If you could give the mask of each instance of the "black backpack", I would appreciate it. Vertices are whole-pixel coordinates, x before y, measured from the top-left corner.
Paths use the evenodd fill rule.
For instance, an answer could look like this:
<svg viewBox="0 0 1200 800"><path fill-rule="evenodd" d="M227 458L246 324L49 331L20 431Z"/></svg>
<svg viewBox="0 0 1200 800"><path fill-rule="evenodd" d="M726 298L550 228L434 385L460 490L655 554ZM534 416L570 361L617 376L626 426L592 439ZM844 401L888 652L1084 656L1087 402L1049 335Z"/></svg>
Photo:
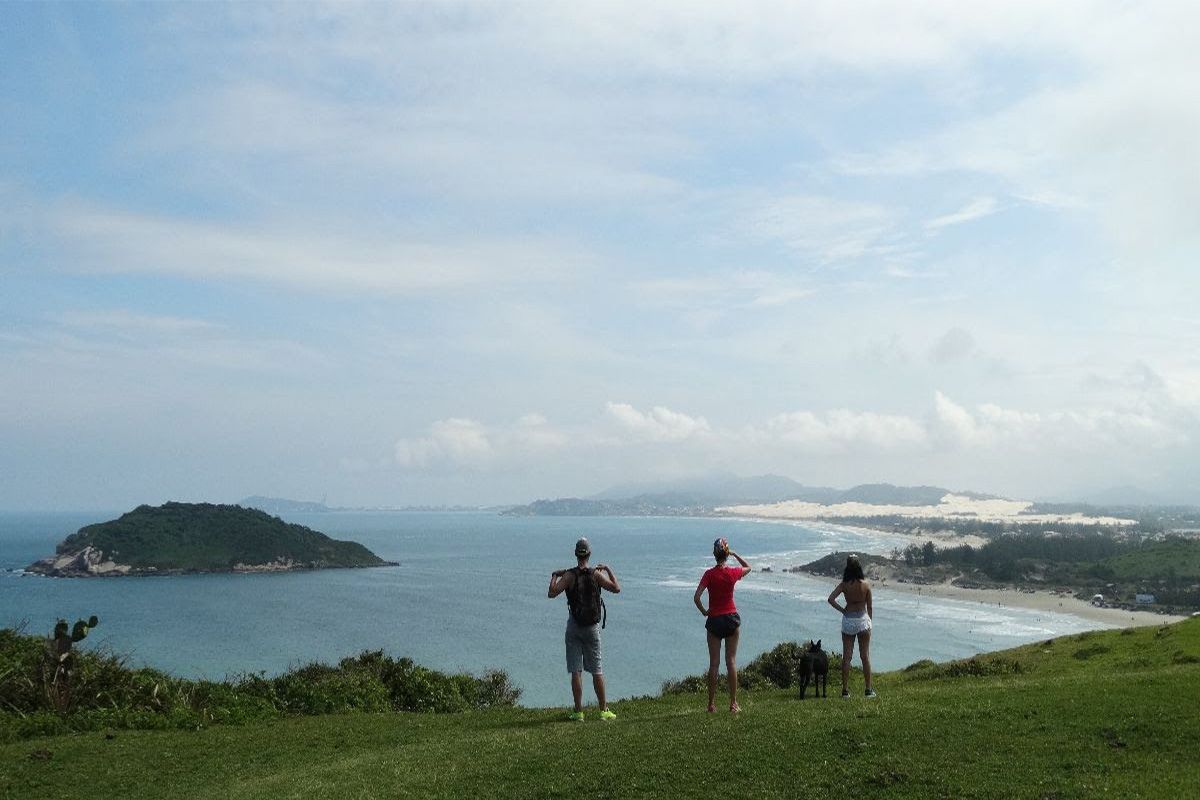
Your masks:
<svg viewBox="0 0 1200 800"><path fill-rule="evenodd" d="M570 570L574 575L574 579L567 591L567 597L570 614L579 626L591 626L601 622L602 630L606 625L606 608L601 593L601 587L595 578L594 571L590 568L575 567Z"/></svg>

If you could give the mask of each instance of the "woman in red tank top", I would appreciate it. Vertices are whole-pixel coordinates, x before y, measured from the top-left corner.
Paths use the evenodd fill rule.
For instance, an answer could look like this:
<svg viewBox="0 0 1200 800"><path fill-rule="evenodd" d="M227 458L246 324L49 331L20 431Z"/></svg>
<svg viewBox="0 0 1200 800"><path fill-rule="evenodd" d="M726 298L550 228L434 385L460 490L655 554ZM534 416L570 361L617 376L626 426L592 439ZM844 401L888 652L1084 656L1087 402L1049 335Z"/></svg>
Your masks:
<svg viewBox="0 0 1200 800"><path fill-rule="evenodd" d="M694 604L707 619L705 624L709 656L708 689L708 711L713 713L719 670L721 642L725 641L725 656L730 694L730 711L736 713L740 711L737 701L737 686L736 655L740 626L740 620L733 597L735 584L752 571L750 565L739 555L730 549L727 539L721 538L714 542L713 553L717 563L704 573L694 595ZM729 567L725 565L729 556L733 556L741 567ZM701 599L704 590L708 590L709 608L705 608Z"/></svg>

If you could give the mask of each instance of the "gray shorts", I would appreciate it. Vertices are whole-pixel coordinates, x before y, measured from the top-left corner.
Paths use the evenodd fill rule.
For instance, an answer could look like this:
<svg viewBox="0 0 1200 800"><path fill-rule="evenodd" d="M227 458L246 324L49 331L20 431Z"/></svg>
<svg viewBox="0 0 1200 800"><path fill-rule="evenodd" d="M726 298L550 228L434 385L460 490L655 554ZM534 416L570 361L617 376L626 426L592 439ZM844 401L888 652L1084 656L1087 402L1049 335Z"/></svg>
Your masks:
<svg viewBox="0 0 1200 800"><path fill-rule="evenodd" d="M594 675L602 675L601 655L600 625L579 626L572 617L568 617L565 638L567 668L569 673L577 673L585 670Z"/></svg>

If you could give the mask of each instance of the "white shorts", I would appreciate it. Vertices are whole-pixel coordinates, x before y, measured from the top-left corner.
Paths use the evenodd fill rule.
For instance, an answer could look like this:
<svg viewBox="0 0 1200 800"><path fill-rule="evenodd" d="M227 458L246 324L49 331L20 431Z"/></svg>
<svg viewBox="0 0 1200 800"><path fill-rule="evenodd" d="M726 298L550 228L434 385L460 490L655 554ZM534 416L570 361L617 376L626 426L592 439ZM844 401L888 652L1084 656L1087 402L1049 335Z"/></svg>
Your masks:
<svg viewBox="0 0 1200 800"><path fill-rule="evenodd" d="M857 612L845 613L842 619L841 630L843 634L853 636L871 631L872 627L872 621L865 611Z"/></svg>

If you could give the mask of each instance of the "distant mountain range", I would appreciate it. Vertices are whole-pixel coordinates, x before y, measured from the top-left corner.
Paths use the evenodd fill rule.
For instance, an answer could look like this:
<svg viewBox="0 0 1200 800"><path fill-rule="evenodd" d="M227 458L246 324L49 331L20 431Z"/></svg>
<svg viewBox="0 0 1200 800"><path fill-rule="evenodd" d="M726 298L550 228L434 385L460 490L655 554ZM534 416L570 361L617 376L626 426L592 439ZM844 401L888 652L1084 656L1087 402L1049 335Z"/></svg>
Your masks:
<svg viewBox="0 0 1200 800"><path fill-rule="evenodd" d="M950 490L940 487L926 486L906 487L889 484L863 484L844 490L825 487L809 487L782 476L769 475L746 478L728 475L721 475L674 482L617 486L587 498L541 499L528 505L515 507L503 512L511 515L554 516L704 515L721 506L744 504L766 504L792 500L827 504L856 502L880 505L900 505L909 506L936 505ZM993 497L973 492L952 492L978 498Z"/></svg>
<svg viewBox="0 0 1200 800"><path fill-rule="evenodd" d="M288 514L305 514L339 512L467 512L497 510L497 507L450 505L424 505L357 507L330 507L321 502L296 500L255 495L246 498L238 502L241 507L260 510L273 515Z"/></svg>
<svg viewBox="0 0 1200 800"><path fill-rule="evenodd" d="M257 509L275 515L286 513L322 513L337 510L326 506L323 502L303 501L281 498L277 498L255 495L242 500L237 504L244 508Z"/></svg>
<svg viewBox="0 0 1200 800"><path fill-rule="evenodd" d="M825 487L807 487L787 477L775 475L744 477L728 474L719 474L709 476L666 482L618 485L586 498L598 501L620 501L638 497L663 497L668 496L701 498L722 503L777 502L783 499L802 499L814 502L831 502L841 494L841 490Z"/></svg>

